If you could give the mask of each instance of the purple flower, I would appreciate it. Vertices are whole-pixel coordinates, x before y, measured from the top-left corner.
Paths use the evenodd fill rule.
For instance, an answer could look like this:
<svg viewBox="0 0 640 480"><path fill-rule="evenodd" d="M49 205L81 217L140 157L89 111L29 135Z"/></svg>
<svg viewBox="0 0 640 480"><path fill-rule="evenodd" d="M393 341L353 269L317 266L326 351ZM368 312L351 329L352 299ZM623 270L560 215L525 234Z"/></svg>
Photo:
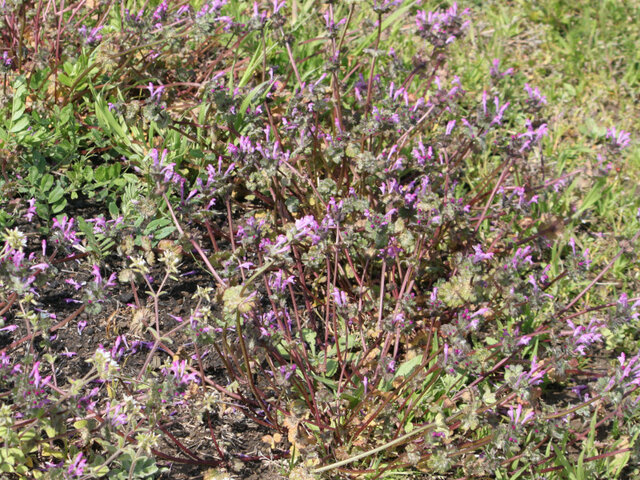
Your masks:
<svg viewBox="0 0 640 480"><path fill-rule="evenodd" d="M445 134L446 135L450 135L452 131L456 124L456 120L452 120L450 121L449 121L446 127Z"/></svg>
<svg viewBox="0 0 640 480"><path fill-rule="evenodd" d="M459 13L456 1L450 8L443 12L432 12L418 11L416 17L416 23L418 35L430 42L435 47L440 48L452 42L460 36L469 23L468 21L463 21L463 16L469 15L469 10L466 9Z"/></svg>
<svg viewBox="0 0 640 480"><path fill-rule="evenodd" d="M284 0L280 1L276 0L272 0L273 6L273 14L277 14L286 4L286 1Z"/></svg>
<svg viewBox="0 0 640 480"><path fill-rule="evenodd" d="M325 21L325 25L330 34L331 35L335 34L336 30L338 26L343 24L347 21L345 17L336 24L333 17L333 10L328 9L323 16Z"/></svg>
<svg viewBox="0 0 640 480"><path fill-rule="evenodd" d="M202 7L199 12L196 13L196 19L206 15L211 14L217 15L219 11L223 6L227 4L227 0L211 0Z"/></svg>
<svg viewBox="0 0 640 480"><path fill-rule="evenodd" d="M87 219L86 222L89 223L94 223L93 232L94 234L103 233L104 233L106 226L106 222L104 217L100 216L93 219Z"/></svg>
<svg viewBox="0 0 640 480"><path fill-rule="evenodd" d="M295 281L294 275L291 275L285 278L284 272L280 269L272 275L269 279L269 285L271 289L279 293L284 293L284 292L288 285L292 285Z"/></svg>
<svg viewBox="0 0 640 480"><path fill-rule="evenodd" d="M537 87L533 88L527 83L525 83L524 88L527 93L529 97L525 102L533 107L533 108L538 109L547 104L546 96L542 95Z"/></svg>
<svg viewBox="0 0 640 480"><path fill-rule="evenodd" d="M69 218L64 214L61 220L56 219L58 218L53 219L52 228L60 230L59 234L64 241L68 242L73 245L79 242L78 238L76 237L76 233L73 229L74 223L75 222L73 218ZM58 241L56 239L56 244Z"/></svg>
<svg viewBox="0 0 640 480"><path fill-rule="evenodd" d="M84 24L78 29L78 33L84 38L84 43L90 46L94 45L98 43L102 40L102 36L99 32L103 29L103 26L96 27L90 30L90 32Z"/></svg>
<svg viewBox="0 0 640 480"><path fill-rule="evenodd" d="M511 426L514 430L519 427L522 426L535 415L533 411L531 411L522 416L522 405L518 404L518 405L514 411L513 406L510 406L508 413L508 415L511 421Z"/></svg>
<svg viewBox="0 0 640 480"><path fill-rule="evenodd" d="M494 103L496 111L496 113L494 117L491 122L491 125L500 125L504 114L509 105L509 101L501 107L500 108L499 98L496 96L494 99Z"/></svg>
<svg viewBox="0 0 640 480"><path fill-rule="evenodd" d="M178 9L176 13L177 18L178 17L181 17L182 15L190 10L190 6L188 5L184 5Z"/></svg>
<svg viewBox="0 0 640 480"><path fill-rule="evenodd" d="M285 365L280 366L279 369L280 374L284 376L284 380L288 380L295 371L296 371L297 367L295 364L293 364L289 366Z"/></svg>
<svg viewBox="0 0 640 480"><path fill-rule="evenodd" d="M498 59L493 59L492 64L492 66L490 70L490 75L494 77L502 77L513 74L513 68L509 68L503 72L499 71L500 60Z"/></svg>
<svg viewBox="0 0 640 480"><path fill-rule="evenodd" d="M159 22L165 18L168 7L167 2L168 1L164 0L163 1L156 9L153 14L153 19Z"/></svg>
<svg viewBox="0 0 640 480"><path fill-rule="evenodd" d="M12 63L12 59L9 57L8 52L4 51L2 55L2 64L7 68L11 67Z"/></svg>
<svg viewBox="0 0 640 480"><path fill-rule="evenodd" d="M619 382L621 382L624 388L640 385L640 354L637 354L633 357L627 360L625 353L623 351L618 358L619 365L619 371L616 372L616 378L611 378L608 387L609 389Z"/></svg>
<svg viewBox="0 0 640 480"><path fill-rule="evenodd" d="M606 139L610 139L610 145L616 149L621 150L629 145L630 141L630 134L622 130L618 133L615 127L607 129Z"/></svg>
<svg viewBox="0 0 640 480"><path fill-rule="evenodd" d="M110 425L114 427L124 426L127 422L127 415L123 412L121 412L122 408L121 404L112 405L112 403L108 402L103 413L104 416Z"/></svg>
<svg viewBox="0 0 640 480"><path fill-rule="evenodd" d="M113 272L104 284L105 287L112 287L116 285L116 281L117 274L114 272Z"/></svg>
<svg viewBox="0 0 640 480"><path fill-rule="evenodd" d="M375 13L383 14L388 12L395 6L402 4L404 0L374 0L373 5L373 9Z"/></svg>
<svg viewBox="0 0 640 480"><path fill-rule="evenodd" d="M331 293L333 299L337 306L342 307L346 306L347 304L347 299L346 292L340 290L334 287L333 291Z"/></svg>
<svg viewBox="0 0 640 480"><path fill-rule="evenodd" d="M162 370L163 374L166 375L170 372L174 376L178 383L185 384L192 382L198 383L199 380L195 372L190 373L186 373L186 361L175 358L172 363L168 371L166 368Z"/></svg>
<svg viewBox="0 0 640 480"><path fill-rule="evenodd" d="M87 322L83 320L82 320L78 322L77 331L78 329L78 334L81 335L83 331L87 324Z"/></svg>
<svg viewBox="0 0 640 480"><path fill-rule="evenodd" d="M521 133L517 135L517 139L524 139L521 146L519 150L521 153L525 151L531 150L535 145L539 144L541 140L548 132L547 124L542 124L535 130L530 119L526 121L527 132Z"/></svg>
<svg viewBox="0 0 640 480"><path fill-rule="evenodd" d="M640 305L640 300L636 300L633 304L630 304L628 297L626 293L622 293L619 298L617 304L617 309L620 315L624 317L629 317L630 319L637 320L640 318L640 312L638 312L638 308Z"/></svg>
<svg viewBox="0 0 640 480"><path fill-rule="evenodd" d="M84 472L85 467L87 463L86 459L83 458L83 453L79 452L67 470L68 474L74 477L80 477Z"/></svg>
<svg viewBox="0 0 640 480"><path fill-rule="evenodd" d="M161 85L155 88L152 82L149 82L147 89L149 90L150 94L150 100L155 101L156 103L160 102L162 94L163 94L165 87ZM163 158L164 160L164 155Z"/></svg>
<svg viewBox="0 0 640 480"><path fill-rule="evenodd" d="M588 393L583 396L582 392L588 389L589 388L585 385L577 385L573 387L572 386L571 391L581 400L579 401L584 401L588 400Z"/></svg>
<svg viewBox="0 0 640 480"><path fill-rule="evenodd" d="M320 240L320 237L317 233L319 226L313 215L308 215L304 217L295 221L295 229L297 232L294 236L295 239L299 239L302 237L307 237L311 239L313 245L317 244Z"/></svg>
<svg viewBox="0 0 640 480"><path fill-rule="evenodd" d="M24 217L27 221L31 222L36 213L36 209L35 206L36 200L35 198L32 198L28 201L29 205L29 209L28 207L27 212L24 216Z"/></svg>
<svg viewBox="0 0 640 480"><path fill-rule="evenodd" d="M432 161L434 157L432 146L428 146L425 150L425 145L419 140L418 146L412 150L412 154L413 158L417 161L420 166L424 166L427 161L430 162Z"/></svg>
<svg viewBox="0 0 640 480"><path fill-rule="evenodd" d="M49 266L47 263L43 262L30 266L30 270L34 270L39 273L49 268Z"/></svg>
<svg viewBox="0 0 640 480"><path fill-rule="evenodd" d="M592 319L586 327L582 325L575 325L571 320L567 320L567 324L571 329L571 334L573 338L573 342L575 346L574 353L584 355L586 351L586 348L595 343L602 341L602 335L598 332L604 325L596 319Z"/></svg>
<svg viewBox="0 0 640 480"><path fill-rule="evenodd" d="M528 384L531 386L541 384L545 373L544 367L544 361L537 361L537 356L534 355L531 360L529 372L525 373Z"/></svg>
<svg viewBox="0 0 640 480"><path fill-rule="evenodd" d="M526 246L523 248L518 248L513 256L510 261L511 266L514 270L518 270L521 267L526 264L532 265L533 263L531 254L532 248L531 246Z"/></svg>
<svg viewBox="0 0 640 480"><path fill-rule="evenodd" d="M487 102L487 93L488 92L484 91L483 92L481 103L483 108L483 113L485 117L488 117Z"/></svg>
<svg viewBox="0 0 640 480"><path fill-rule="evenodd" d="M99 286L102 282L102 277L101 275L99 266L94 264L92 268L92 272L94 276L94 283L98 284Z"/></svg>
<svg viewBox="0 0 640 480"><path fill-rule="evenodd" d="M41 386L45 386L50 380L52 376L47 376L46 378L42 378L39 371L40 361L36 361L33 366L30 375L31 380L29 382L37 388Z"/></svg>
<svg viewBox="0 0 640 480"><path fill-rule="evenodd" d="M79 290L85 283L86 282L78 283L75 279L71 278L67 278L69 279L65 279L65 283L69 284L73 286L75 290Z"/></svg>
<svg viewBox="0 0 640 480"><path fill-rule="evenodd" d="M475 253L471 255L472 258L472 262L475 264L493 258L494 254L493 252L485 253L482 250L482 246L479 244L473 247Z"/></svg>
<svg viewBox="0 0 640 480"><path fill-rule="evenodd" d="M10 365L11 357L6 354L7 353L3 351L1 352L0 353L0 368L2 368L6 367Z"/></svg>
<svg viewBox="0 0 640 480"><path fill-rule="evenodd" d="M395 259L399 253L403 251L402 247L399 244L396 238L392 236L389 239L388 245L380 250L380 257L386 257L390 259Z"/></svg>
<svg viewBox="0 0 640 480"><path fill-rule="evenodd" d="M267 252L269 256L274 257L286 253L290 251L290 246L288 243L287 237L284 235L279 235L276 239L275 244L266 238L262 239L259 246L260 250Z"/></svg>

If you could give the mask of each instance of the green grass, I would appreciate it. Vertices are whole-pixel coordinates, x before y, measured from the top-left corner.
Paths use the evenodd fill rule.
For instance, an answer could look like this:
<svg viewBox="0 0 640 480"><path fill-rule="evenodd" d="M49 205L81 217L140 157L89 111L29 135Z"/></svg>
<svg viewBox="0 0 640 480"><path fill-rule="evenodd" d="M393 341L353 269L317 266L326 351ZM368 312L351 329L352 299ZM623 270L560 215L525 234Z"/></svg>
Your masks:
<svg viewBox="0 0 640 480"><path fill-rule="evenodd" d="M466 38L469 48L461 49L453 68L470 90L480 90L489 86L481 83L486 80L492 59L500 58L502 71L511 66L515 71L514 83L521 88L525 82L538 87L548 100L547 111L549 134L544 152L550 163L569 171L595 161L594 144L604 140L606 129L613 126L631 133L632 142L614 166L617 171L608 178L602 187L591 193L595 203L566 226L564 238L575 235L578 243L589 247L595 266L605 266L621 247L621 240L631 238L638 230L638 186L640 182L640 106L637 101L640 91L640 3L621 0L544 0L534 2L516 0L511 2L483 1L472 5L474 20ZM553 466L562 468L548 474L559 479L595 478L595 474L606 475L598 478L616 478L623 455L584 464L582 459L597 456L599 452L591 435L578 454L577 464L560 455ZM592 291L585 297L585 301L625 291L638 291L640 275L636 253L620 257ZM579 207L581 200L574 200L555 208ZM574 294L587 284L586 280L581 284L573 283ZM581 190L579 176L575 181L576 193ZM638 244L630 246L637 253ZM561 295L568 295L566 287Z"/></svg>
<svg viewBox="0 0 640 480"><path fill-rule="evenodd" d="M632 142L613 167L617 170L600 190L593 193L597 198L593 206L574 218L565 230L567 239L571 230L578 229L579 241L588 246L597 265L604 265L618 252L618 239L631 238L638 228L636 213L640 203L637 196L637 186L640 182L640 145L636 137L640 129L640 108L637 102L640 88L640 4L621 0L545 0L534 2L518 0L509 2L493 1L467 3L473 10L473 20L466 40L468 48L459 49L453 69L463 80L463 85L472 91L485 89L491 62L494 58L501 59L501 69L514 68L513 88L522 88L525 82L538 87L549 102L546 109L549 131L544 153L550 165L555 164L567 173L595 161L594 145L605 140L606 128L612 127L631 132ZM619 259L601 285L615 290L633 288L640 279L640 270L628 259ZM579 208L581 200L576 197L560 208ZM581 193L582 182L579 174L575 181L575 193Z"/></svg>

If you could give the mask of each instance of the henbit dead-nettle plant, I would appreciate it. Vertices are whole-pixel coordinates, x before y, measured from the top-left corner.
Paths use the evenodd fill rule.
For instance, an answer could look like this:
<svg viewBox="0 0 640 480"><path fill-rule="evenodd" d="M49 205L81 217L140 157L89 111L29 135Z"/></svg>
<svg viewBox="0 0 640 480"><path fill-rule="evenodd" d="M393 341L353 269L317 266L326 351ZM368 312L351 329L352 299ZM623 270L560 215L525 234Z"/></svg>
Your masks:
<svg viewBox="0 0 640 480"><path fill-rule="evenodd" d="M623 293L618 300L594 306L585 301L593 287L622 255L632 255L637 235L606 265L595 265L588 249L566 227L583 210L569 211L564 197L575 194L574 177L591 184L610 175L630 141L629 133L611 128L594 164L565 174L542 152L549 120L544 117L547 100L538 87L514 88L513 71L494 59L483 91L468 91L446 62L474 17L456 4L429 12L418 1L328 2L313 9L283 2L253 3L217 0L199 4L197 9L160 2L138 9L96 4L77 27L80 69L72 69L58 40L51 72L55 87L78 102L68 102L55 90L49 106L74 109L85 147L117 159L118 168L93 174L78 163L68 169L87 194L105 199L111 219L59 216L43 226L48 236L36 251L20 227L6 229L0 261L3 331L25 333L0 351L0 395L8 400L0 412L1 456L10 473L37 478L145 478L161 475L163 462L233 469L233 460L252 461L259 458L237 453L215 433L211 421L238 412L269 431L265 441L289 478L378 478L397 472L468 478L544 478L578 462L580 474L606 472L613 479L638 460L640 355L626 333L638 324L640 300ZM110 344L96 345L83 376L62 380L61 364L75 352L56 353L51 338L73 321L83 337L117 285L131 289L131 325ZM24 86L4 132L26 132L17 140L33 167L19 185L26 197L16 208L27 220L44 219L62 205L69 185L46 180L34 146L54 152L33 112L23 127L18 121L31 94ZM67 263L71 301L81 305L61 322L37 300ZM172 427L194 417L210 436L211 449L204 455L179 439ZM166 311L168 291L197 270L208 278L185 298L183 314ZM125 261L107 277L99 265L114 251ZM27 17L5 5L15 36ZM606 341L618 350L607 363L594 354ZM204 363L215 357L225 376L214 376ZM33 65L35 52L28 51L15 68ZM609 446L596 442L596 435L606 435ZM181 455L168 454L161 446L168 444Z"/></svg>

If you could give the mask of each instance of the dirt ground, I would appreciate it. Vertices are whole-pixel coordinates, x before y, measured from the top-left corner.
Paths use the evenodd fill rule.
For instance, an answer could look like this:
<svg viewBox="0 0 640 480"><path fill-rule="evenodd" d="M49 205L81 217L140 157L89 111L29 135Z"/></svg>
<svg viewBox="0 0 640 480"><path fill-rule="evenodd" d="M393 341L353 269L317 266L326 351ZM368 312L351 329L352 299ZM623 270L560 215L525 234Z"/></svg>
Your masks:
<svg viewBox="0 0 640 480"><path fill-rule="evenodd" d="M157 464L168 469L159 479L186 480L211 478L214 471L228 473L231 479L278 479L288 451L273 449L262 438L272 432L246 417L240 409L230 407L200 418L191 408L178 408L168 424L161 426L166 433L156 449L164 455L180 459L176 461L164 460L158 456ZM139 288L137 302L130 285L119 283L108 292L99 314L82 313L52 334L48 340L51 350L58 354L75 351L75 356L59 356L56 384L64 389L69 386L68 379L82 378L92 367L87 361L101 344L109 350L118 336L124 334L129 344L137 340L148 342L154 340L141 324L153 320L147 314L153 309L146 305L144 288ZM89 265L82 258L55 264L59 274L53 280L39 288L38 308L56 315L54 323L66 318L77 310L81 304L67 301L80 295L64 279L71 278L89 283L93 278ZM163 332L175 327L178 322L170 316L188 316L192 305L191 295L198 285L212 285L212 278L186 255L179 271L190 273L176 281L168 281L165 295L160 300L160 325ZM214 351L205 351L203 355L203 367L205 375L221 385L228 383L223 364ZM71 202L65 213L71 217L93 218L101 214L110 217L100 206L86 201ZM37 221L17 225L20 230L28 235L28 251L40 251L43 238L39 232L41 224ZM121 366L122 376L136 375L144 363L148 349L140 348L138 352L128 357ZM105 277L126 267L125 260L113 252L101 261L101 273ZM0 332L0 351L28 334L23 321L15 320L19 328L12 332ZM194 384L189 391L187 403L192 406L201 401L206 390ZM196 368L198 363L188 358L192 352L180 352L180 346L190 340L179 333L174 339L173 347ZM159 371L162 363L171 357L169 353L159 348L151 365ZM8 353L12 356L22 356L30 342L26 342ZM44 352L43 338L39 336L32 346L37 351ZM14 313L12 309L5 314L7 325L14 323ZM96 404L102 408L106 399L106 389L101 389L102 400ZM223 455L222 459L211 437L214 436ZM151 276L159 276L163 273L158 269ZM86 322L84 329L77 328Z"/></svg>

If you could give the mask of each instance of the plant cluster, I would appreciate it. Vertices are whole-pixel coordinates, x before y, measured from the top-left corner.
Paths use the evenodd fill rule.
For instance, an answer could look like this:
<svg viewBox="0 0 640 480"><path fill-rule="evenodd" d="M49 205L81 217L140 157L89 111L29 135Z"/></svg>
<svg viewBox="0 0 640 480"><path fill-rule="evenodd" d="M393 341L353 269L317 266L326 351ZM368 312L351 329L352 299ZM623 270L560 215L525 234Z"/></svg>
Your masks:
<svg viewBox="0 0 640 480"><path fill-rule="evenodd" d="M0 470L17 478L154 478L176 463L232 471L234 462L256 460L237 453L213 432L212 422L234 411L267 429L271 456L289 478L381 478L399 472L469 478L616 478L631 473L640 460L639 351L640 297L619 291L615 300L593 305L588 293L620 257L636 263L634 245L640 233L624 241L610 263L600 264L571 228L571 219L594 206L589 195L572 211L570 199L614 176L631 141L629 133L610 128L585 166L567 173L541 152L548 130L547 99L538 87L526 83L515 89L514 72L493 59L484 89L470 92L446 63L473 21L473 12L453 4L431 10L418 1L330 2L247 2L220 0L172 2L79 2L59 7L39 1L2 2L2 117L0 135L3 245L0 256ZM174 431L193 417L210 435L210 450L198 453L178 439ZM98 332L110 326L113 295L130 290L128 326L110 336ZM192 274L203 279L183 301L180 313L169 309L171 291ZM62 349L71 334L79 345L96 337L101 342L79 352ZM211 357L223 365L223 380L206 367ZM54 290L65 302L52 301Z"/></svg>

